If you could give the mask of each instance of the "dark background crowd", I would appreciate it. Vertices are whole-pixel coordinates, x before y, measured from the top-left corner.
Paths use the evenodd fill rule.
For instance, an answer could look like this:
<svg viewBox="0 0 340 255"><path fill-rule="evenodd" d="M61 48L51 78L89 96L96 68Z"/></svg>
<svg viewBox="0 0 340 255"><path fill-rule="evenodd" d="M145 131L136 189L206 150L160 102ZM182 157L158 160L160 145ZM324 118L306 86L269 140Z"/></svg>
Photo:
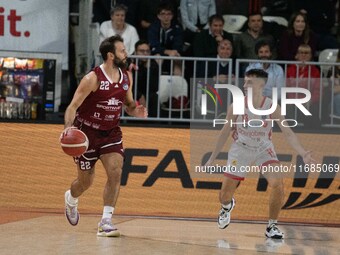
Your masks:
<svg viewBox="0 0 340 255"><path fill-rule="evenodd" d="M338 20L339 0L183 0L93 0L93 11L92 22L99 24L99 36L100 40L115 34L119 34L123 37L128 53L132 56L156 56L237 59L279 60L290 61L318 61L319 53L326 49L339 49L338 30ZM212 78L223 81L229 76L227 62L220 61L217 65L198 61L196 73L192 73L192 67L186 63L185 67L180 61L176 61L170 65L169 61L140 59L136 63L139 67L138 71L133 71L137 77L137 100L142 104L148 104L149 108L158 102L160 75L173 75L182 76L189 85L191 76ZM284 67L276 64L254 64L240 66L240 76L251 67L262 68L268 72L271 85L265 89L266 96L270 96L271 87L294 86L294 79L320 78L322 72L318 66L305 65ZM329 90L329 85L324 94L330 96L333 92L334 100L333 111L330 105L325 105L324 109L340 116L340 89ZM241 15L245 18L241 27L236 31L227 30L225 15ZM265 20L265 16L276 16L286 19L287 24ZM318 107L313 108L313 105L319 105L320 93L314 95L311 110L320 111ZM309 81L307 86L312 92L320 90L320 85L311 86ZM181 104L187 107L189 99L181 97ZM299 86L306 87L301 79ZM185 96L190 97L190 87L188 92ZM328 77L336 75L332 72Z"/></svg>

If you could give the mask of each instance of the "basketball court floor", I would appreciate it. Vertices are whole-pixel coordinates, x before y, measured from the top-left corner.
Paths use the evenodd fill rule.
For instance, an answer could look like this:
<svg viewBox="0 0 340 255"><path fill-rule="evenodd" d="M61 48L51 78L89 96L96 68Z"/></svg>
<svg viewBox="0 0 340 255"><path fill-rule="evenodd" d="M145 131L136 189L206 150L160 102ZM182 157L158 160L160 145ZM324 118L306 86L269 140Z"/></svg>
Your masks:
<svg viewBox="0 0 340 255"><path fill-rule="evenodd" d="M116 254L136 254L140 255L159 254L193 254L197 255L204 254L302 254L326 255L340 254L340 228L302 225L280 225L286 236L285 240L273 240L264 238L265 223L232 222L226 230L218 230L216 222L209 221L167 218L156 218L116 216L113 220L123 235L119 238L96 237L96 226L101 216L95 215L81 215L79 225L73 228L60 213L48 213L32 218L25 218L0 224L0 254L6 255L15 254Z"/></svg>

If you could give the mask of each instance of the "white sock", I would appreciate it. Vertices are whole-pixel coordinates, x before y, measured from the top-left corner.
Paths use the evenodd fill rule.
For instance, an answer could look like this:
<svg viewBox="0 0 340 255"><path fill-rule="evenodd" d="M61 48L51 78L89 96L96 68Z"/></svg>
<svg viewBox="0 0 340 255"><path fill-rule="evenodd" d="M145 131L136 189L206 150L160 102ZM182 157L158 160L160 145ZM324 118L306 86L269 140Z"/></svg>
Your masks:
<svg viewBox="0 0 340 255"><path fill-rule="evenodd" d="M65 193L67 193L67 197L66 195L67 200L70 205L76 205L78 202L78 198L74 198L71 194L71 191L69 190Z"/></svg>
<svg viewBox="0 0 340 255"><path fill-rule="evenodd" d="M277 224L277 220L269 219L268 226L269 227L273 224Z"/></svg>
<svg viewBox="0 0 340 255"><path fill-rule="evenodd" d="M230 210L232 205L231 202L226 205L222 204L222 207L227 210Z"/></svg>
<svg viewBox="0 0 340 255"><path fill-rule="evenodd" d="M112 215L114 211L114 207L110 206L104 206L103 211L102 219L106 218L110 218L111 220L112 216Z"/></svg>

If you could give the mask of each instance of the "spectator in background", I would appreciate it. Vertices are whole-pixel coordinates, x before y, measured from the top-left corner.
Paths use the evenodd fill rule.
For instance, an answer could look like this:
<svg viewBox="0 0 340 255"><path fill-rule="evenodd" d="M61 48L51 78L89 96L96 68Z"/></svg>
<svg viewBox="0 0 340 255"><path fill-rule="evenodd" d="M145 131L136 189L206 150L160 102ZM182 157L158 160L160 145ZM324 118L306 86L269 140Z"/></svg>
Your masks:
<svg viewBox="0 0 340 255"><path fill-rule="evenodd" d="M138 25L138 13L140 9L140 0L111 0L112 4L112 6L120 5L124 5L127 7L127 11L125 21L129 24L133 26L137 29Z"/></svg>
<svg viewBox="0 0 340 255"><path fill-rule="evenodd" d="M224 39L228 39L229 41L233 43L233 36L229 33L223 30L224 22L224 18L220 15L213 15L209 17L209 29L204 29L199 33L195 37L193 44L193 53L195 57L215 57L217 54L217 49L218 43Z"/></svg>
<svg viewBox="0 0 340 255"><path fill-rule="evenodd" d="M184 41L191 44L196 34L200 32L204 28L208 28L208 20L210 16L216 14L215 0L199 0L195 1L189 0L181 0L180 5L180 9L181 19L184 30Z"/></svg>
<svg viewBox="0 0 340 255"><path fill-rule="evenodd" d="M134 47L135 43L139 40L139 37L135 27L125 22L125 18L126 16L127 10L126 6L122 5L118 5L113 7L110 13L111 15L111 20L103 22L100 27L100 41L101 43L104 39L117 34L123 38L127 53L130 55L134 53Z"/></svg>
<svg viewBox="0 0 340 255"><path fill-rule="evenodd" d="M255 51L255 46L258 41L266 40L271 44L274 49L275 43L274 38L269 34L265 34L263 30L263 19L261 13L252 13L248 15L248 29L242 33L236 36L234 47L235 49L235 54L237 58L246 59L257 59L258 57ZM274 60L276 57L276 51L275 48L272 52Z"/></svg>
<svg viewBox="0 0 340 255"><path fill-rule="evenodd" d="M268 73L268 78L265 86L263 90L263 95L272 98L272 88L274 87L278 88L278 99L281 100L281 89L284 85L285 81L283 69L280 65L273 63L251 63L246 69L246 71L253 69L262 69ZM272 48L271 44L266 41L259 41L255 46L255 51L257 55L259 60L272 60Z"/></svg>
<svg viewBox="0 0 340 255"><path fill-rule="evenodd" d="M326 0L322 1L318 0L294 0L292 4L293 11L306 13L308 15L310 22L310 26L313 30L313 31L317 33L321 32L330 32L330 30L333 26L335 22L336 18L336 5L339 0Z"/></svg>
<svg viewBox="0 0 340 255"><path fill-rule="evenodd" d="M209 29L205 29L196 35L195 39L193 43L193 56L198 57L215 58L217 55L218 44L223 40L226 39L233 43L233 36L229 33L223 30L224 20L222 16L216 14L209 17ZM206 61L198 61L197 64L196 76L201 78L205 77L205 73Z"/></svg>
<svg viewBox="0 0 340 255"><path fill-rule="evenodd" d="M183 47L183 37L182 28L173 19L174 13L172 5L166 3L160 5L157 12L157 20L153 22L149 28L148 33L148 38L150 43L152 55L156 55L176 57L181 56L182 51ZM165 72L170 72L169 67L166 63L162 68Z"/></svg>
<svg viewBox="0 0 340 255"><path fill-rule="evenodd" d="M93 0L93 16L92 21L93 23L98 22L99 24L110 19L110 11L114 5L115 6L121 4L125 5L128 9L127 13L126 14L126 22L136 27L137 23L137 11L139 8L139 1L141 0Z"/></svg>
<svg viewBox="0 0 340 255"><path fill-rule="evenodd" d="M287 78L286 87L299 87L307 89L311 92L311 100L306 104L306 108L311 112L312 116L304 116L298 109L298 118L303 122L305 127L310 128L316 128L320 127L320 121L318 117L319 113L320 91L320 72L318 68L314 65L309 65L305 63L312 60L312 51L311 47L307 44L303 44L298 47L296 56L296 60L301 62L298 64L292 64L288 65L287 72ZM288 93L286 98L300 98L304 97L304 94ZM294 116L291 109L288 115Z"/></svg>
<svg viewBox="0 0 340 255"><path fill-rule="evenodd" d="M169 4L173 6L173 10L177 10L179 3L180 0L140 0L139 21L140 25L139 34L141 38L142 39L147 40L148 38L148 30L151 24L156 20L157 20L157 13L158 7L162 4ZM177 20L176 12L173 19Z"/></svg>
<svg viewBox="0 0 340 255"><path fill-rule="evenodd" d="M234 46L235 52L234 50L235 57L242 59L257 59L258 57L255 51L255 46L257 42L264 40L268 41L272 46L272 59L276 59L277 55L275 47L275 40L271 34L267 34L263 29L263 18L261 13L252 13L248 15L248 20L247 24L248 28L245 31L238 35L236 35ZM247 66L247 64L240 64L240 74L242 77L244 73Z"/></svg>
<svg viewBox="0 0 340 255"><path fill-rule="evenodd" d="M338 0L293 0L292 3L294 11L298 11L308 15L309 25L312 31L316 33L319 37L319 51L327 48L339 48L335 37L332 33L332 30L335 24L336 20L336 7Z"/></svg>
<svg viewBox="0 0 340 255"><path fill-rule="evenodd" d="M155 105L156 107L155 101L157 102L156 94L158 90L159 75L159 71L158 64L154 60L145 58L140 58L135 61L138 67L137 70L133 70L134 80L137 75L137 80L135 86L137 89L137 101L142 105L146 106L149 101L149 107L151 112L149 112L150 116L153 116L153 112ZM150 47L147 41L143 40L139 40L135 45L135 56L150 56L151 52Z"/></svg>
<svg viewBox="0 0 340 255"><path fill-rule="evenodd" d="M289 21L287 29L282 35L279 45L279 59L284 60L295 60L297 52L299 45L303 44L307 44L311 47L312 60L315 56L315 53L317 48L318 42L317 36L309 28L307 17L304 13L298 12L292 15Z"/></svg>
<svg viewBox="0 0 340 255"><path fill-rule="evenodd" d="M222 60L227 59L231 60L233 53L233 47L231 42L227 39L223 39L218 45L217 50L217 59L220 59L217 62L213 61L209 62L208 69L208 78L213 78L213 82L219 84L217 83L223 84L231 82L234 85L233 80L229 80L229 78L234 79L234 68L232 68L231 78L229 75L229 62ZM217 109L217 114L225 114L225 110L230 102L228 102L228 93L221 92L220 96L222 100L222 106L218 105L216 109L216 106L211 104L213 102L209 101L207 104L208 112L215 112ZM219 115L219 119L221 116ZM205 76L199 76L204 77Z"/></svg>
<svg viewBox="0 0 340 255"><path fill-rule="evenodd" d="M217 59L221 59L220 60L216 62L210 61L208 67L208 76L209 78L213 78L215 82L226 83L228 80L229 71L230 65L229 67L229 62L225 61L222 60L225 59L232 59L233 49L232 43L228 40L224 39L218 44L217 51ZM232 71L234 71L233 69L232 67Z"/></svg>

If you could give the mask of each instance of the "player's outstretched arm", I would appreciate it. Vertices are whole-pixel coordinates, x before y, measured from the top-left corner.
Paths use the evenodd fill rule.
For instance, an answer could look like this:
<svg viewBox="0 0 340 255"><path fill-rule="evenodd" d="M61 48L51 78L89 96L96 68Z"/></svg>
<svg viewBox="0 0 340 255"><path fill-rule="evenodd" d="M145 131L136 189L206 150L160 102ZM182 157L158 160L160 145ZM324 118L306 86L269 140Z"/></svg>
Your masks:
<svg viewBox="0 0 340 255"><path fill-rule="evenodd" d="M227 114L226 118L227 122L223 127L221 130L217 139L217 142L215 147L210 157L206 163L205 165L207 166L212 165L213 162L216 158L219 153L222 149L230 134L232 128L230 125L231 121L234 123L236 121L236 117L238 116L233 115L233 105L231 104L228 108Z"/></svg>
<svg viewBox="0 0 340 255"><path fill-rule="evenodd" d="M133 81L131 72L128 72L130 82L130 86L128 91L127 92L124 104L125 104L126 108L125 111L131 116L143 118L146 118L148 115L147 109L142 105L138 105L137 107L135 100L134 102L132 91L132 87Z"/></svg>
<svg viewBox="0 0 340 255"><path fill-rule="evenodd" d="M273 119L276 119L279 126L284 135L288 142L294 150L295 149L303 158L303 160L305 164L312 164L316 163L312 156L312 152L310 151L306 151L301 144L296 135L292 130L290 127L282 126L282 122L284 119L280 112L281 112L281 110L279 106L278 106L274 113L272 115Z"/></svg>
<svg viewBox="0 0 340 255"><path fill-rule="evenodd" d="M68 106L65 112L64 121L64 127L66 128L71 127L75 118L76 112L79 107L83 102L88 95L93 91L94 92L98 88L97 77L93 71L84 76L76 90L72 100L70 104Z"/></svg>

